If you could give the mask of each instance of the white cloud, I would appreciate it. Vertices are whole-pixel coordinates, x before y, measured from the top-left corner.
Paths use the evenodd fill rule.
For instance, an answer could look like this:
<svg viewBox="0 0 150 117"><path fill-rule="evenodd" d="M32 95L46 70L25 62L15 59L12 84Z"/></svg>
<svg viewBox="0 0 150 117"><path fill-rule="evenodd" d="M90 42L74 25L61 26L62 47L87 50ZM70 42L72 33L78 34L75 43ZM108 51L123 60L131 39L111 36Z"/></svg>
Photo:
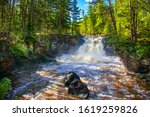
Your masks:
<svg viewBox="0 0 150 117"><path fill-rule="evenodd" d="M87 2L92 2L94 0L84 0Z"/></svg>

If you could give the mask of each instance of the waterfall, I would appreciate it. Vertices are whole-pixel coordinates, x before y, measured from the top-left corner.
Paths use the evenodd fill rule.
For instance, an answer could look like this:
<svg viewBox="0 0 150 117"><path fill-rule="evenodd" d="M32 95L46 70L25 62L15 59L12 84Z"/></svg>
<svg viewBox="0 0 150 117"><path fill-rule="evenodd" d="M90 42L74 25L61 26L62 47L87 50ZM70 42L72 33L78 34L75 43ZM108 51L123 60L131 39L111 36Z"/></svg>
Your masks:
<svg viewBox="0 0 150 117"><path fill-rule="evenodd" d="M104 49L103 50L103 45L102 41L103 37L98 37L94 38L96 37L90 38L84 37L85 43L79 48L75 54L69 53L71 54L65 54L61 56L62 57L58 59L58 61L63 62L70 62L73 63L71 62L81 63L79 62L84 63L89 63L89 62L91 63L101 61L103 61L106 55Z"/></svg>
<svg viewBox="0 0 150 117"><path fill-rule="evenodd" d="M93 60L91 62L94 60L95 61L99 61L99 60L103 58L101 57L105 57L105 52L103 48L102 39L104 38L100 37L96 37L98 38L89 38L86 40L85 41L84 45L80 47L76 54L76 56L80 57L82 59L83 57L83 60L87 60L89 59Z"/></svg>

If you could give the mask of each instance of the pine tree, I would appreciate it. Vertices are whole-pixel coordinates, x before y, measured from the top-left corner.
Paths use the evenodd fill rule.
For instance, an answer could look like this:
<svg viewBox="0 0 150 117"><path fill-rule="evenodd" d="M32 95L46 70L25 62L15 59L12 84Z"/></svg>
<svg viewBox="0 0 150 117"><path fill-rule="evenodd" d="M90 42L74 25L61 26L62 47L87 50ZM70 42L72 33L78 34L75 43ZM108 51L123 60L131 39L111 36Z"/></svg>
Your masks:
<svg viewBox="0 0 150 117"><path fill-rule="evenodd" d="M71 30L72 34L76 33L77 31L78 22L80 18L80 11L81 11L77 5L77 0L71 0L70 3L70 8L71 22L72 25L71 28L72 26Z"/></svg>
<svg viewBox="0 0 150 117"><path fill-rule="evenodd" d="M62 32L66 32L66 31L69 27L69 11L70 13L69 8L69 1L67 0L57 0L54 5L54 10L55 14L54 12L54 18L56 22L54 22L55 26L55 28L59 34L62 34Z"/></svg>

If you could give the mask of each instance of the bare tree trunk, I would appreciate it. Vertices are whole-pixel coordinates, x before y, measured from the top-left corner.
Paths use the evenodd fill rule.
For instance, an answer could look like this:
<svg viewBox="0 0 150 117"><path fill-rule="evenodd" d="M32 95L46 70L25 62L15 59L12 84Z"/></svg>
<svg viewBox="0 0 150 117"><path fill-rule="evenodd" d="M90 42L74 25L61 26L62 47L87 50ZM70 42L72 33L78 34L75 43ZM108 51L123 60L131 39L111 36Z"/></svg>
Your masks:
<svg viewBox="0 0 150 117"><path fill-rule="evenodd" d="M115 32L117 33L116 20L115 19L114 12L112 7L111 2L112 1L108 0L109 8L112 21Z"/></svg>

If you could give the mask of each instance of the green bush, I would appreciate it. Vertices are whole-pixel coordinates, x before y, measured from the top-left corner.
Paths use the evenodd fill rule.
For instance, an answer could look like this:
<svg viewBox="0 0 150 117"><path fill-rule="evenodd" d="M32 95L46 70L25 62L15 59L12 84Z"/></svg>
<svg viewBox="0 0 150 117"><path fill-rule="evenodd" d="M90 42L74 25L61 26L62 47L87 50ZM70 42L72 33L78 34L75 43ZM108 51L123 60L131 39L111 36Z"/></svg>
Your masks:
<svg viewBox="0 0 150 117"><path fill-rule="evenodd" d="M37 35L35 33L31 34L29 33L28 35L28 32L25 36L25 42L28 43L32 44L32 43L36 41Z"/></svg>
<svg viewBox="0 0 150 117"><path fill-rule="evenodd" d="M20 56L24 57L27 57L28 55L28 51L29 51L26 45L22 43L17 43L19 44L14 45L11 50L14 55L18 57L22 57Z"/></svg>
<svg viewBox="0 0 150 117"><path fill-rule="evenodd" d="M149 58L150 56L150 47L148 46L141 46L139 45L135 47L136 49L136 54L138 57L145 58Z"/></svg>
<svg viewBox="0 0 150 117"><path fill-rule="evenodd" d="M4 99L6 94L12 89L11 86L11 80L8 78L7 77L3 78L0 82L0 99Z"/></svg>

